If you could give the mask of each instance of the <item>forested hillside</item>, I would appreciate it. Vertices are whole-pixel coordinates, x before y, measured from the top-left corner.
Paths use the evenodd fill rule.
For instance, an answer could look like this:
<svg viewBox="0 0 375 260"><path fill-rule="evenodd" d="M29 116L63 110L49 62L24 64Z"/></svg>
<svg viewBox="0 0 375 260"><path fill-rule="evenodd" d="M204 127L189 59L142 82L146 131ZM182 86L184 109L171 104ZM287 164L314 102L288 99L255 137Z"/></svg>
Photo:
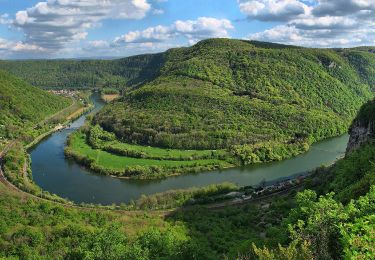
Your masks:
<svg viewBox="0 0 375 260"><path fill-rule="evenodd" d="M97 259L259 259L267 260L282 259L298 260L303 259L374 259L375 202L374 169L375 147L373 142L374 132L370 132L370 139L331 167L317 169L301 189L310 189L298 192L292 191L288 194L241 206L231 206L214 210L200 206L168 211L166 215L161 212L114 212L74 209L26 197L11 190L0 182L0 218L5 221L0 221L0 257L10 258ZM375 110L375 103L371 102L364 107L353 125L359 121L363 127L374 124L374 119L367 112ZM355 133L351 129L351 136Z"/></svg>
<svg viewBox="0 0 375 260"><path fill-rule="evenodd" d="M32 136L38 133L37 124L41 121L68 106L72 103L71 99L66 98L54 95L30 85L24 81L6 72L0 70L0 135L1 141L18 137L30 138Z"/></svg>
<svg viewBox="0 0 375 260"><path fill-rule="evenodd" d="M158 69L161 65L163 61L163 54L156 54L154 55L142 55L126 58L114 60L31 60L9 61L0 61L0 68L9 72L21 78L35 86L50 89L87 89L108 87L122 89L130 85L136 85L151 79L158 74Z"/></svg>
<svg viewBox="0 0 375 260"><path fill-rule="evenodd" d="M373 96L372 89L374 85L375 54L362 49L312 49L248 41L221 39L211 39L202 41L192 47L172 49L165 53L165 61L157 78L146 84L129 92L121 99L106 106L93 120L93 124L99 124L107 131L114 132L119 139L128 143L178 149L226 149L245 164L263 161L279 160L306 150L311 143L329 137L344 133L361 105Z"/></svg>
<svg viewBox="0 0 375 260"><path fill-rule="evenodd" d="M107 211L99 207L80 209L69 204L60 204L36 198L11 188L3 178L0 182L0 258L11 259L242 259L374 259L375 201L375 144L375 101L368 102L360 109L361 104L372 97L374 61L373 54L360 50L320 50L229 40L208 40L189 48L169 50L165 55L165 62L156 79L131 91L120 100L111 103L92 120L95 126L89 125L72 135L70 142L84 153L89 151L95 157L104 154L121 166L124 160L148 164L153 161L178 165L191 164L200 168L199 161L231 163L228 153L245 163L274 160L289 156L307 148L312 141L345 132L350 127L350 140L347 156L331 166L319 168L297 188L273 197L259 199L245 204L213 209L202 205L153 212L127 210L150 202L155 208L172 199L167 196L188 196L193 192L202 200L210 202L221 188L225 191L232 190L232 185L221 185L144 197L130 205L120 205L121 211ZM14 138L27 131L36 131L34 125L70 104L70 100L46 93L5 72L0 72L1 123L1 137ZM2 168L8 179L29 180L30 171L23 172L27 160L20 142L3 159ZM67 203L60 198L51 197L61 203ZM157 173L165 169L152 167ZM185 150L191 147L202 150ZM113 160L115 155L119 157L118 162ZM164 147L156 148L146 144Z"/></svg>

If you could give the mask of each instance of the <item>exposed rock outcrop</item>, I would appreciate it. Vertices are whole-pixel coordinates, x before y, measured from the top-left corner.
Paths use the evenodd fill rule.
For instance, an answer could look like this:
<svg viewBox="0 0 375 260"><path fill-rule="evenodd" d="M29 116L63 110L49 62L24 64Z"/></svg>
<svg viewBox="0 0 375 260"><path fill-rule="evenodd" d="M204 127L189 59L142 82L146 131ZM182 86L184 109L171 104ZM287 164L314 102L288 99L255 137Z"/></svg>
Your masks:
<svg viewBox="0 0 375 260"><path fill-rule="evenodd" d="M375 101L370 101L362 106L356 118L353 122L350 128L349 132L350 136L346 152L347 154L357 149L362 145L369 142L375 138Z"/></svg>
<svg viewBox="0 0 375 260"><path fill-rule="evenodd" d="M370 141L374 133L372 133L372 125L370 122L367 126L365 125L361 125L361 121L356 121L352 126L350 129L350 136L347 147L346 152L347 154L357 149L362 145Z"/></svg>

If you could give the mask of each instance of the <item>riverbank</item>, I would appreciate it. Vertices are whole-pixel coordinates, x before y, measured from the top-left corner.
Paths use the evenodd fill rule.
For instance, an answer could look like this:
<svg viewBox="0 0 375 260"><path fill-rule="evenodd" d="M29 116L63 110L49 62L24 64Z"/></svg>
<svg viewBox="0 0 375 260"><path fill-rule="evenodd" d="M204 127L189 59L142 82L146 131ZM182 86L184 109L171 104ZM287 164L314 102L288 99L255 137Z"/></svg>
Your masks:
<svg viewBox="0 0 375 260"><path fill-rule="evenodd" d="M51 202L66 207L87 210L113 210L125 212L141 212L145 210L151 210L160 214L166 215L182 207L186 210L194 208L191 207L202 205L208 209L216 209L226 206L230 206L255 202L278 195L282 193L286 193L301 186L303 180L301 176L294 180L289 180L284 182L280 182L277 186L273 185L255 188L251 187L239 187L230 183L226 183L199 188L193 188L186 190L169 191L165 193L150 195L152 196L143 196L130 204L126 204L106 206L91 204L77 204L61 198L40 189L37 191L28 189L24 186L15 185L15 179L10 174L9 169L2 163L4 157L16 143L11 143L0 154L0 182L11 189L29 197L34 199ZM27 176L28 162L25 160L22 167L21 176ZM4 175L3 168L8 172ZM10 177L13 181L8 181Z"/></svg>
<svg viewBox="0 0 375 260"><path fill-rule="evenodd" d="M69 135L85 123L85 115L73 123L74 127L65 129L44 140L31 151L33 177L35 182L45 190L78 203L110 205L114 203L118 205L139 199L143 194L147 196L152 194L179 189L188 189L192 187L202 188L214 184L230 182L240 186L256 186L264 180L267 182L308 171L325 164L330 164L345 153L348 136L343 136L334 138L314 144L308 152L288 160L278 162L261 164L244 167L223 169L205 173L188 174L155 180L129 179L112 178L111 176L93 174L93 172L81 167L71 160L66 160L64 154L64 146ZM101 101L99 95L95 94L92 100L96 105L94 112L104 105Z"/></svg>
<svg viewBox="0 0 375 260"><path fill-rule="evenodd" d="M107 103L108 103L119 98L120 96L120 94L106 94L102 93L101 96L102 100Z"/></svg>
<svg viewBox="0 0 375 260"><path fill-rule="evenodd" d="M84 93L78 92L73 96L69 96L72 101L71 105L42 120L34 126L34 129L38 129L38 131L47 130L34 138L31 142L25 144L26 141L21 138L14 140L10 140L3 150L0 155L0 165L2 178L2 182L10 187L12 187L36 197L53 201L64 204L74 204L58 196L43 190L33 182L32 172L30 166L31 161L27 151L35 146L52 134L65 128L73 121L94 107L86 101L89 95L88 91Z"/></svg>
<svg viewBox="0 0 375 260"><path fill-rule="evenodd" d="M161 160L149 158L144 154L139 158L135 152L133 156L125 156L115 153L99 149L95 149L88 144L85 133L81 131L78 131L70 135L65 150L65 155L73 159L78 163L87 167L97 173L107 175L124 178L149 179L157 179L191 173L195 173L215 170L216 169L223 169L230 166L230 163L208 155L204 158L200 159L201 158L186 160L171 160L165 159Z"/></svg>
<svg viewBox="0 0 375 260"><path fill-rule="evenodd" d="M55 116L59 117L63 116L67 111L74 110L67 116L65 116L66 120L63 122L58 124L48 131L43 133L35 138L34 140L26 145L25 144L25 149L28 150L32 148L42 141L42 140L46 138L55 132L59 131L63 129L68 126L71 122L75 120L84 114L88 112L94 108L95 107L91 104L87 104L87 106L85 106L81 107L81 106L77 107L77 100L74 99L73 104L69 107L58 113L53 116L54 118Z"/></svg>
<svg viewBox="0 0 375 260"><path fill-rule="evenodd" d="M62 205L86 209L103 209L107 210L111 209L118 210L159 210L161 209L170 211L182 206L186 207L205 204L205 207L213 209L228 206L246 204L262 200L263 197L268 198L298 188L300 184L300 176L296 179L290 179L284 182L290 182L290 185L283 185L284 181L278 181L279 185L275 189L275 184L267 185L260 190L256 190L251 187L239 187L235 185L225 189L220 188L222 192L217 192L214 194L206 191L212 187L216 190L215 186L197 187L197 188L173 191L147 196L142 196L133 203L127 204L123 203L115 205L106 206L102 206L95 204L91 204L83 203L79 204L66 200L59 200L61 198L49 193L39 190L37 195L30 193L30 190L26 191L30 196L52 201ZM23 176L29 175L24 171L31 171L24 165L28 165L27 160L20 168ZM160 203L169 197L169 198L173 198L173 203ZM196 194L203 194L207 194L199 199L197 199ZM185 198L183 201L176 199L176 196ZM228 194L228 191L237 193L235 194ZM20 161L17 159L12 159L12 161ZM2 179L6 181L8 179L4 178ZM323 146L321 150L325 150ZM220 183L217 187L221 187ZM298 183L294 182L298 180Z"/></svg>
<svg viewBox="0 0 375 260"><path fill-rule="evenodd" d="M232 198L237 196L228 196L227 192L236 192L240 190L246 192L253 191L253 188L240 188L235 185L229 183L225 184L212 185L204 188L194 188L187 190L170 191L163 194L157 194L147 197L143 197L133 203L128 205L124 204L120 206L107 206L82 204L80 205L67 200L62 199L40 189L36 190L24 185L21 186L14 184L18 176L27 177L28 164L27 157L22 165L22 170L20 170L21 165L17 165L20 167L16 172L21 172L21 175L15 174L11 175L8 168L5 175L2 168L6 169L7 167L3 165L3 160L7 160L7 153L17 144L15 141L8 144L0 153L0 182L11 189L29 197L40 200L52 202L65 207L89 210L97 209L104 210L138 211L164 209L163 214L172 211L181 206L191 206L197 204L206 204L206 208L216 208L214 202ZM169 202L168 206L166 206L166 202L161 203L161 200L166 201L171 200L171 195L172 193L173 202ZM11 157L11 161L20 161L20 158ZM265 191L269 188L267 187L261 189ZM273 194L267 194L267 197L271 196ZM193 201L199 199L198 203ZM7 180L11 177L12 181ZM250 202L247 198L246 203ZM212 202L211 205L206 202ZM175 199L180 196L180 199Z"/></svg>
<svg viewBox="0 0 375 260"><path fill-rule="evenodd" d="M126 143L119 141L113 133L105 131L100 126L87 123L85 127L71 134L68 138L67 144L64 151L66 156L73 159L79 164L98 174L123 179L139 179L150 180L167 178L190 174L207 173L217 170L224 170L244 166L243 160L238 156L225 149L217 150L186 150L170 149ZM302 155L308 151L306 147L302 145L304 149L295 149L293 145L290 149L282 148L285 157L271 156L267 156L264 162L250 163L249 166L260 165L292 158L299 155ZM260 147L259 150L267 154L268 149ZM293 144L299 147L301 144ZM302 150L306 152L301 153Z"/></svg>

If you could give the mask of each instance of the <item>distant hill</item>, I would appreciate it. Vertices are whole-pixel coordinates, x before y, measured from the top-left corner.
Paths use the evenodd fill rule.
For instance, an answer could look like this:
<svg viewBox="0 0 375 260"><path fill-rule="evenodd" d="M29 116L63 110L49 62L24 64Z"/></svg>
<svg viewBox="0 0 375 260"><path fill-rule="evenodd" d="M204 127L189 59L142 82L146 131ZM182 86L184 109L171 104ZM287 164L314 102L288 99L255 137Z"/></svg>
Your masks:
<svg viewBox="0 0 375 260"><path fill-rule="evenodd" d="M150 82L130 92L122 99L105 107L96 117L95 121L127 142L173 148L191 149L231 148L246 157L251 157L252 151L265 147L275 146L268 141L276 141L284 146L302 141L308 143L346 132L349 124L361 105L373 96L371 89L375 86L375 54L359 49L342 49L338 50L302 48L269 43L226 39L212 39L202 41L192 47L172 49L165 53L165 61L160 70L160 75ZM246 144L250 147L232 147Z"/></svg>
<svg viewBox="0 0 375 260"><path fill-rule="evenodd" d="M33 127L40 121L66 107L70 105L72 100L54 95L31 85L20 79L5 72L0 70L0 139L10 139L22 135L26 135L28 131L32 131Z"/></svg>
<svg viewBox="0 0 375 260"><path fill-rule="evenodd" d="M9 72L25 80L35 86L50 89L70 89L87 89L107 87L113 87L121 89L130 85L137 85L155 77L158 72L158 68L163 60L163 54L155 54L151 55L140 55L127 58L112 60L89 60L85 59L79 60L74 59L70 60L26 60L0 61L0 68Z"/></svg>

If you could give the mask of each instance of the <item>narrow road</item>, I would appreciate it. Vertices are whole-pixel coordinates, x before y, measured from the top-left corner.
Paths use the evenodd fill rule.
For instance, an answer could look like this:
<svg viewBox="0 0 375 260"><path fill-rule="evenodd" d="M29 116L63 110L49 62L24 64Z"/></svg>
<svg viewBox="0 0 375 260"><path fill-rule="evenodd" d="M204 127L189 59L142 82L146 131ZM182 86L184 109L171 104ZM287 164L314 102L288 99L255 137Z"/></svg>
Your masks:
<svg viewBox="0 0 375 260"><path fill-rule="evenodd" d="M284 195L288 193L292 190L301 188L303 184L298 184L282 190L262 196L246 200L237 201L233 200L220 203L216 203L210 204L207 205L207 208L212 209L218 209L227 207L232 206L240 206L253 203L257 203L257 202L271 198L275 196L277 196Z"/></svg>

